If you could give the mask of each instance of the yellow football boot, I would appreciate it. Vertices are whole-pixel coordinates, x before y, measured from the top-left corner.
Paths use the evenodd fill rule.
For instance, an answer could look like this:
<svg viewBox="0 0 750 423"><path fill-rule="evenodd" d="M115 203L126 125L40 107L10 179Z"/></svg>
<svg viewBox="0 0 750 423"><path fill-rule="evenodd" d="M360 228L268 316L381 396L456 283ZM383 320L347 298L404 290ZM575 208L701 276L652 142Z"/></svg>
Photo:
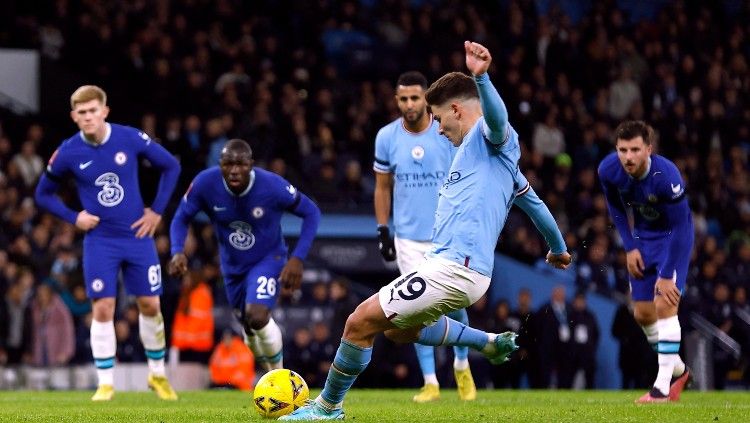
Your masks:
<svg viewBox="0 0 750 423"><path fill-rule="evenodd" d="M95 393L90 400L94 401L108 401L112 399L114 395L114 390L113 385L103 384L104 385L99 385Z"/></svg>
<svg viewBox="0 0 750 423"><path fill-rule="evenodd" d="M439 386L434 384L425 384L421 389L419 393L413 397L413 401L418 403L422 403L434 401L439 400L440 396Z"/></svg>
<svg viewBox="0 0 750 423"><path fill-rule="evenodd" d="M458 393L461 400L468 401L472 401L476 399L477 393L474 381L470 370L471 369L467 368L463 370L454 370L454 373L457 386Z"/></svg>
<svg viewBox="0 0 750 423"><path fill-rule="evenodd" d="M155 392L158 397L163 400L169 400L173 401L179 399L176 393L171 386L166 376L158 376L149 374L148 379L148 387Z"/></svg>

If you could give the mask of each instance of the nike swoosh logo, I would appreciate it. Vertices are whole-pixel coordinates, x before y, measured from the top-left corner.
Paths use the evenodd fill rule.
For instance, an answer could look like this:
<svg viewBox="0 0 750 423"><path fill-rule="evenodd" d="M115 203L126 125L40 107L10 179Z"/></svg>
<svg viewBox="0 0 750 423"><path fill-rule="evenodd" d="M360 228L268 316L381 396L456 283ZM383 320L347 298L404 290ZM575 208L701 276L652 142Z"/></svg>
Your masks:
<svg viewBox="0 0 750 423"><path fill-rule="evenodd" d="M79 169L82 170L83 170L90 166L93 162L93 160L90 160L90 161L83 163L79 163Z"/></svg>
<svg viewBox="0 0 750 423"><path fill-rule="evenodd" d="M677 184L676 186L672 184L671 183L671 188L674 194L678 194L680 192L681 188L681 184Z"/></svg>
<svg viewBox="0 0 750 423"><path fill-rule="evenodd" d="M213 210L216 212L222 211L226 210L226 207L213 206Z"/></svg>

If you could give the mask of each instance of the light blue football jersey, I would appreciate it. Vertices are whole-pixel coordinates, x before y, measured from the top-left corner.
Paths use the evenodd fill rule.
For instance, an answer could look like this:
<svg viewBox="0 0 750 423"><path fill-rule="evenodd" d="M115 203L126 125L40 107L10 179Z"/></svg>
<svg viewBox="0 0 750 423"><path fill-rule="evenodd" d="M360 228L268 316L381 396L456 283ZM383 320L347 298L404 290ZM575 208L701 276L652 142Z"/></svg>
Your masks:
<svg viewBox="0 0 750 423"><path fill-rule="evenodd" d="M419 133L410 132L404 126L402 117L380 129L376 137L375 146L375 159L373 167L376 172L392 173L394 181L393 196L393 218L396 236L400 238L418 241L429 241L431 237L438 200L438 193L447 176L456 149L447 138L439 134L437 123L431 120L430 127Z"/></svg>
<svg viewBox="0 0 750 423"><path fill-rule="evenodd" d="M433 239L433 246L427 256L444 258L468 267L486 276L491 276L494 259L494 250L517 191L527 183L519 169L520 147L516 131L508 123L505 143L498 145L491 144L484 135L485 120L482 116L464 137L463 142L458 148L446 181L440 190Z"/></svg>

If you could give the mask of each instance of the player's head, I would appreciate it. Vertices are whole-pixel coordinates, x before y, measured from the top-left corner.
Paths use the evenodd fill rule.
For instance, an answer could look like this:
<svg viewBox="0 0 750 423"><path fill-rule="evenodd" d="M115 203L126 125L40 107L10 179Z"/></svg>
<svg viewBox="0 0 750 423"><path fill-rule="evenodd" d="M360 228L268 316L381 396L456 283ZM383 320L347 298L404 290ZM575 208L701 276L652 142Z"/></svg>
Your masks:
<svg viewBox="0 0 750 423"><path fill-rule="evenodd" d="M620 124L615 131L615 145L619 160L625 171L632 177L640 177L646 172L650 155L652 151L652 144L654 136L653 128L649 125L642 121L627 121Z"/></svg>
<svg viewBox="0 0 750 423"><path fill-rule="evenodd" d="M435 119L440 125L440 133L447 137L455 146L460 145L464 136L476 121L476 117L481 115L478 90L472 78L460 72L452 72L445 75L433 83L425 93L425 97Z"/></svg>
<svg viewBox="0 0 750 423"><path fill-rule="evenodd" d="M106 131L105 121L109 112L107 105L107 96L104 90L97 86L91 85L84 85L75 90L70 99L71 109L71 118L75 122L86 138L100 140L103 138Z"/></svg>
<svg viewBox="0 0 750 423"><path fill-rule="evenodd" d="M239 193L245 190L249 183L250 173L253 164L252 151L248 143L240 139L232 139L227 142L221 151L219 164L224 179L228 187L235 193Z"/></svg>
<svg viewBox="0 0 750 423"><path fill-rule="evenodd" d="M428 86L426 78L420 72L414 71L409 71L400 75L397 81L395 98L399 109L405 121L411 124L418 122L424 117L427 111L427 107L424 94Z"/></svg>

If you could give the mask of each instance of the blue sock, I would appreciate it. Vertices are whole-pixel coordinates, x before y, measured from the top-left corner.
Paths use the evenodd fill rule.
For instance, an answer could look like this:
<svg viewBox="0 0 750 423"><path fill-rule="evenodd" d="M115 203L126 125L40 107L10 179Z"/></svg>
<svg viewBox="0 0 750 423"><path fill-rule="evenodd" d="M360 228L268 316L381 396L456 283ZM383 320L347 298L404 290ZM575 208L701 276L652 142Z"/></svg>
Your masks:
<svg viewBox="0 0 750 423"><path fill-rule="evenodd" d="M321 398L328 404L324 404L331 408L338 408L343 401L345 395L351 387L359 374L365 369L370 361L372 353L372 348L365 348L357 346L342 339L328 374L325 385L321 394Z"/></svg>
<svg viewBox="0 0 750 423"><path fill-rule="evenodd" d="M416 352L419 364L423 375L435 375L434 347L415 343L414 345Z"/></svg>
<svg viewBox="0 0 750 423"><path fill-rule="evenodd" d="M451 319L446 316L441 316L435 324L421 329L417 342L424 345L440 346L440 345L463 346L470 347L476 350L480 351L485 347L489 340L486 332L472 328L455 320Z"/></svg>
<svg viewBox="0 0 750 423"><path fill-rule="evenodd" d="M461 309L445 314L450 318L468 326L469 322L468 319L468 315L465 309ZM468 358L468 347L462 346L454 346L453 348L455 357L456 359L463 360Z"/></svg>

